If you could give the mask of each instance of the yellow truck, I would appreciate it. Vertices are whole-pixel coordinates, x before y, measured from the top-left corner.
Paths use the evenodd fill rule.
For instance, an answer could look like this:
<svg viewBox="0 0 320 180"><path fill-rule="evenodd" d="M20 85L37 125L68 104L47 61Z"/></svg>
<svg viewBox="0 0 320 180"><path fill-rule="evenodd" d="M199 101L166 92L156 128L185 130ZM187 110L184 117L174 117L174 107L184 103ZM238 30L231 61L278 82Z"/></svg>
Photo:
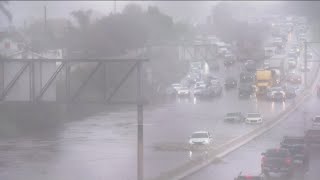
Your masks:
<svg viewBox="0 0 320 180"><path fill-rule="evenodd" d="M269 88L273 86L273 74L271 70L267 70L263 69L264 70L257 70L256 73L256 94L258 95L262 95L266 94L266 93L268 89Z"/></svg>

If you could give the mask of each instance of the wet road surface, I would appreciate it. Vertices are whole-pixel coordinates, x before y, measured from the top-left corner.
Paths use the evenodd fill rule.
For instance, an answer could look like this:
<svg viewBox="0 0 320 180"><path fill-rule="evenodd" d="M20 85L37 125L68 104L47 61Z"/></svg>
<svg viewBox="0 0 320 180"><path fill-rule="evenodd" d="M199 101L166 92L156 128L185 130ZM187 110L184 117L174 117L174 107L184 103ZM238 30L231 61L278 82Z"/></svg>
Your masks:
<svg viewBox="0 0 320 180"><path fill-rule="evenodd" d="M311 117L319 113L320 100L315 95L303 104L302 108L300 108L288 117L287 119L265 134L240 148L234 152L233 152L224 158L221 163L213 164L194 174L189 177L185 178L185 180L214 179L233 179L242 171L243 173L247 172L260 173L260 167L261 153L267 150L265 149L278 147L281 140L284 135L299 136L303 136L304 130L305 118L307 119L306 124L308 124ZM310 166L308 171L299 170L295 172L295 176L291 179L296 180L316 180L320 178L320 173L319 169L320 163L320 146L312 146L310 153ZM277 175L271 178L272 179L286 180L285 178Z"/></svg>
<svg viewBox="0 0 320 180"><path fill-rule="evenodd" d="M101 113L81 121L67 123L51 138L46 137L11 139L0 139L0 179L13 180L27 179L38 180L54 180L58 179L65 180L109 179L126 180L136 179L136 145L136 108L132 107L121 112ZM285 109L289 102L283 103L274 103L255 99L239 100L237 90L223 91L223 97L208 101L196 99L177 99L164 104L146 108L144 113L145 125L144 139L145 177L152 177L175 167L189 160L189 152L186 148L188 139L192 132L205 129L212 132L214 140L214 146L217 146L256 127L255 125L237 124L231 124L223 122L223 118L226 112L240 111L244 113L258 111L264 115L266 121ZM245 151L239 156L228 156L223 163L216 165L215 170L221 166L229 165L228 159L242 163L245 156L253 157L251 162L240 166L256 167L255 163L259 163L259 157L257 161L255 156ZM276 137L271 137L272 140L261 143L257 140L251 143L259 143L247 146L260 155L260 150L275 142ZM223 82L226 72L232 72L237 78L241 69L236 65L227 70L222 68L217 74ZM220 172L216 171L218 178L222 174L232 177L235 173L227 173L221 167ZM311 71L309 77L314 74L314 70ZM232 168L237 174L238 168ZM200 176L209 179L213 177ZM207 174L210 172L203 172L200 174Z"/></svg>

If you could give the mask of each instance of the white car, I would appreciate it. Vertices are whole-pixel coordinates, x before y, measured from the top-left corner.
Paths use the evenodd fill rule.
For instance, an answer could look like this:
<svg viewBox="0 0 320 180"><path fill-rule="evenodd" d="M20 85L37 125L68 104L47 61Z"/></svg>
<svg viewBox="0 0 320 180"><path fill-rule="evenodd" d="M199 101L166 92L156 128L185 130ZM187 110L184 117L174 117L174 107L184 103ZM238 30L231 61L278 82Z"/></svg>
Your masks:
<svg viewBox="0 0 320 180"><path fill-rule="evenodd" d="M246 123L251 124L261 124L263 122L263 118L261 114L259 113L247 113L247 115L245 121Z"/></svg>
<svg viewBox="0 0 320 180"><path fill-rule="evenodd" d="M192 145L208 145L212 143L212 136L209 132L205 131L196 131L198 132L194 132L189 138L189 144Z"/></svg>
<svg viewBox="0 0 320 180"><path fill-rule="evenodd" d="M178 83L175 83L170 86L175 89L177 91L182 88L182 85Z"/></svg>
<svg viewBox="0 0 320 180"><path fill-rule="evenodd" d="M199 88L197 87L203 88L207 87L206 86L205 82L203 81L199 81L195 83L194 88Z"/></svg>
<svg viewBox="0 0 320 180"><path fill-rule="evenodd" d="M312 121L313 121L312 124L313 126L320 127L320 116L317 116L313 118Z"/></svg>
<svg viewBox="0 0 320 180"><path fill-rule="evenodd" d="M288 58L288 65L291 67L296 67L297 63L297 61L296 60L292 58Z"/></svg>
<svg viewBox="0 0 320 180"><path fill-rule="evenodd" d="M183 87L177 90L177 94L180 96L186 96L190 94L190 90L186 87Z"/></svg>

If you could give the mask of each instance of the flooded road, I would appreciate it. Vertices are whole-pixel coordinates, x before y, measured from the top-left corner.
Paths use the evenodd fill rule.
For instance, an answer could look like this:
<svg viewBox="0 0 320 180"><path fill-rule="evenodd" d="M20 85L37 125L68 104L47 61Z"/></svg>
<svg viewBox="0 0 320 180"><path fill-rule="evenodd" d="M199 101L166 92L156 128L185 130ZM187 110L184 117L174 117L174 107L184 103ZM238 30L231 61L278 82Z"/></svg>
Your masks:
<svg viewBox="0 0 320 180"><path fill-rule="evenodd" d="M11 139L0 138L0 179L13 180L27 179L38 180L72 180L105 179L130 180L136 179L137 151L136 153L137 138L136 108L132 106L120 109L122 111L104 112L72 122L65 121L52 136L23 137ZM264 117L264 121L268 121L286 108L293 101L288 99L285 103L260 100L255 98L243 100L238 98L238 89L223 92L223 96L212 100L202 100L190 98L184 99L174 99L162 104L145 107L144 116L144 165L146 178L153 177L178 166L190 160L190 156L188 148L188 138L194 131L203 130L210 131L213 135L213 148L218 146L230 140L255 128L260 125L249 125L241 123L224 123L223 118L226 113L239 111L243 113L252 112L260 112ZM227 71L232 72L233 76L238 77L241 68L237 65L228 69L224 69L216 73L223 83ZM309 78L315 74L315 69L311 70Z"/></svg>
<svg viewBox="0 0 320 180"><path fill-rule="evenodd" d="M65 123L55 136L12 139L0 139L0 179L24 179L84 179L135 179L136 173L136 114L135 107L131 107L120 112L100 113L82 120ZM239 111L246 112L260 110L265 116L266 120L274 115L266 112L282 110L284 104L276 104L273 111L269 102L258 102L254 100L236 100L237 91L224 93L223 98L210 101L198 101L194 103L193 99L185 100L176 100L154 107L146 107L144 114L145 118L145 145L145 177L151 177L175 167L189 160L188 150L183 148L187 145L188 138L193 131L205 129L214 133L214 145L222 144L228 140L248 131L256 126L241 124L231 124L223 122L223 116L230 111Z"/></svg>

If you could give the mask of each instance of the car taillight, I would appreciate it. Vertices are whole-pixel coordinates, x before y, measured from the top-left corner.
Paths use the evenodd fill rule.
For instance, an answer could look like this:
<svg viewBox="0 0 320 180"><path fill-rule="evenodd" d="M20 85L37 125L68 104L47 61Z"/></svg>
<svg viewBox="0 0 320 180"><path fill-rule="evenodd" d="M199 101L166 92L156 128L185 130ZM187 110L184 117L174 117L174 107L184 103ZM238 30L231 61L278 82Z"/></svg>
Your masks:
<svg viewBox="0 0 320 180"><path fill-rule="evenodd" d="M245 176L245 179L249 180L253 179L253 176Z"/></svg>
<svg viewBox="0 0 320 180"><path fill-rule="evenodd" d="M287 165L291 165L291 161L292 162L290 158L286 158L285 161L286 166Z"/></svg>

